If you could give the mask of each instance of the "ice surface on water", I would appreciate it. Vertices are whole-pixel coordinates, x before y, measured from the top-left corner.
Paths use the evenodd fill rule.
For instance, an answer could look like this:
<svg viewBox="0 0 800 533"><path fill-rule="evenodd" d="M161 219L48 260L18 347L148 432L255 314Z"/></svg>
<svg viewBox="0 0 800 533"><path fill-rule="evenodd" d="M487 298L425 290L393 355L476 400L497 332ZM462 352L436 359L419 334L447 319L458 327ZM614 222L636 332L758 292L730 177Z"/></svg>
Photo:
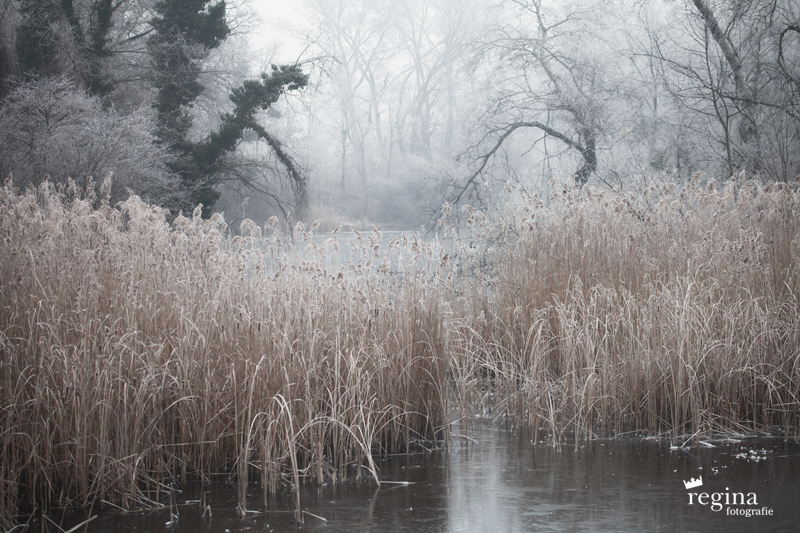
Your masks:
<svg viewBox="0 0 800 533"><path fill-rule="evenodd" d="M705 439L715 445L714 449L690 443L686 448L671 451L669 441L633 439L582 441L558 450L547 444L531 444L531 436L521 431L511 431L484 418L473 422L467 439L454 439L449 453L443 451L377 459L382 480L405 483L385 483L380 489L366 475L356 483L353 467L346 482L302 489L302 508L307 511L303 527L294 521L292 494L288 491L267 498L266 506L256 483L252 484L247 508L259 511L240 519L236 514L236 487L227 483L186 487L177 501L203 499L214 511L209 519L195 502L179 508L179 519L168 529L164 524L171 519L170 510L126 514L108 511L88 525L88 532L137 531L160 531L200 533L207 531L360 531L427 532L536 531L719 531L754 530L795 531L800 519L800 443L796 440L768 440L733 442ZM727 492L757 493L759 506L768 506L776 511L772 517L727 516L702 505L688 505L688 492ZM704 486L687 491L682 481L702 475Z"/></svg>

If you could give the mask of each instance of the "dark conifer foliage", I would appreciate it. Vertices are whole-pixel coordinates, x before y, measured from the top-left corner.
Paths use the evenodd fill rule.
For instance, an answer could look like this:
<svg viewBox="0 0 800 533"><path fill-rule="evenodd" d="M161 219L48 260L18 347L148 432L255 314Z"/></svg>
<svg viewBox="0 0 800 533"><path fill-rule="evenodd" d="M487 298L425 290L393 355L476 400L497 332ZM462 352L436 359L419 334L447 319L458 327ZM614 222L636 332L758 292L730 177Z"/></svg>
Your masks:
<svg viewBox="0 0 800 533"><path fill-rule="evenodd" d="M194 158L194 145L186 138L193 122L188 109L205 88L199 81L202 60L227 37L230 31L225 19L225 1L210 5L209 0L163 0L155 5L156 17L150 22L156 33L149 40L154 72L154 86L159 91L154 106L158 114L157 134L161 141L171 147L176 157L170 164L171 169L179 175L185 187L190 190L191 203L201 203L210 208L220 195L213 188L214 183L209 174L209 168Z"/></svg>
<svg viewBox="0 0 800 533"><path fill-rule="evenodd" d="M230 97L235 106L234 112L223 115L221 128L202 141L194 142L187 138L192 125L191 106L204 89L199 80L202 70L201 61L229 35L230 29L225 19L225 1L211 5L208 0L164 0L155 5L158 15L150 22L156 33L149 40L154 66L154 84L159 92L154 106L158 114L158 138L172 149L175 156L169 166L180 178L189 195L192 205L203 204L205 217L211 214L211 208L219 197L216 187L220 178L222 159L226 153L233 151L247 128L255 131L259 138L267 142L289 174L299 210L305 205L305 180L296 163L283 149L281 144L253 119L258 110L267 110L286 91L296 90L307 85L308 77L296 66L273 67L272 73L263 73L260 80L248 80L239 88L234 90Z"/></svg>
<svg viewBox="0 0 800 533"><path fill-rule="evenodd" d="M306 86L308 82L308 76L296 65L284 65L280 67L273 65L271 73L261 73L261 80L248 80L231 92L230 98L235 106L233 113L226 113L223 117L223 122L219 130L211 135L208 140L195 146L193 152L194 160L208 172L214 173L220 171L219 164L224 154L234 150L246 129L250 129L256 133L259 138L267 143L275 153L277 158L286 169L289 175L292 189L294 191L296 207L299 213L303 212L307 203L305 177L297 164L284 149L279 141L267 132L255 119L256 111L266 110L277 101L284 92L297 90Z"/></svg>

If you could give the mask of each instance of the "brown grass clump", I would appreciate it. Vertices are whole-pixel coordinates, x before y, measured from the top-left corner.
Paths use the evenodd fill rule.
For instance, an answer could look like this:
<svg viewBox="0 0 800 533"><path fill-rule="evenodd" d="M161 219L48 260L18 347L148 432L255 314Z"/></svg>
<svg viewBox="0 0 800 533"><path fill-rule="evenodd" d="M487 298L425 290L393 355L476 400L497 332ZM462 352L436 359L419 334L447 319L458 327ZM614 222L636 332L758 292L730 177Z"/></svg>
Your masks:
<svg viewBox="0 0 800 533"><path fill-rule="evenodd" d="M324 269L323 248L301 261L276 235L263 241L255 224L244 221L241 236L227 242L223 218L178 217L170 228L163 211L133 197L113 208L74 187L59 191L46 181L36 193L20 194L8 183L0 192L0 462L0 528L8 528L22 512L101 501L124 507L159 505L160 498L185 477L230 471L240 482L240 511L244 514L247 479L256 475L267 490L276 490L284 479L296 486L300 479L345 478L349 464L378 478L371 454L406 449L415 441L439 439L445 420L445 335L438 287L422 265L431 253L394 249L381 255L363 239L352 244L359 257L334 274Z"/></svg>
<svg viewBox="0 0 800 533"><path fill-rule="evenodd" d="M800 231L800 198L794 185L761 183L734 178L722 187L712 181L702 188L696 181L676 191L671 183L658 190L653 184L641 194L565 189L555 192L548 206L524 193L509 208L503 231L507 241L498 247L491 286L481 304L488 319L464 321L471 354L495 396L494 408L547 431L557 443L565 430L574 431L576 438L596 431L695 434L700 431L765 431L780 425L786 432L800 430Z"/></svg>

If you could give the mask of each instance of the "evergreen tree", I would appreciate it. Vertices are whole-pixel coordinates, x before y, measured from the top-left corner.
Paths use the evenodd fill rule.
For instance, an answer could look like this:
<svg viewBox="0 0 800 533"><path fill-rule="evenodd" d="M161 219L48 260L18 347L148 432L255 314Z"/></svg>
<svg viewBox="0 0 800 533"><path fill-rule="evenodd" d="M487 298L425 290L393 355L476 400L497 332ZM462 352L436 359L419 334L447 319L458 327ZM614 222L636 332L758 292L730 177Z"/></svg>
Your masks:
<svg viewBox="0 0 800 533"><path fill-rule="evenodd" d="M159 15L150 22L156 32L149 42L154 63L155 83L158 93L154 106L158 114L157 136L173 151L174 157L169 168L178 175L189 195L191 206L202 203L204 216L208 216L219 195L215 188L221 175L223 156L235 149L245 130L250 129L269 145L289 174L296 201L298 211L302 212L306 203L306 188L305 179L297 164L282 147L281 143L256 122L254 116L258 110L267 110L286 91L296 90L305 86L309 78L296 65L272 67L272 73L263 73L259 80L245 81L241 87L233 90L230 98L235 107L233 112L223 115L221 128L203 141L195 143L187 138L193 122L188 109L204 89L199 80L203 59L227 37L229 30L225 20L225 1L209 6L209 0L163 0L154 7Z"/></svg>
<svg viewBox="0 0 800 533"><path fill-rule="evenodd" d="M219 195L214 189L209 171L193 158L194 145L186 138L193 121L188 109L204 89L199 82L202 60L227 37L230 31L225 19L226 6L224 0L210 6L210 0L162 0L155 5L156 16L150 21L155 33L149 40L154 70L154 85L158 92L154 106L158 115L157 134L161 142L169 146L175 155L170 164L171 170L179 175L184 187L189 191L191 202L204 204L208 209L216 201Z"/></svg>
<svg viewBox="0 0 800 533"><path fill-rule="evenodd" d="M305 177L291 156L283 149L282 144L255 120L255 114L260 110L268 110L284 92L297 90L306 86L308 82L308 76L304 74L298 65L284 65L280 67L273 65L271 73L262 73L259 80L247 80L238 88L232 90L230 98L234 105L234 112L223 115L220 129L208 137L207 141L194 145L193 158L199 168L210 173L218 172L224 155L234 150L246 128L254 131L259 138L268 144L289 175L291 187L295 196L295 204L298 216L302 216L307 205L307 193Z"/></svg>

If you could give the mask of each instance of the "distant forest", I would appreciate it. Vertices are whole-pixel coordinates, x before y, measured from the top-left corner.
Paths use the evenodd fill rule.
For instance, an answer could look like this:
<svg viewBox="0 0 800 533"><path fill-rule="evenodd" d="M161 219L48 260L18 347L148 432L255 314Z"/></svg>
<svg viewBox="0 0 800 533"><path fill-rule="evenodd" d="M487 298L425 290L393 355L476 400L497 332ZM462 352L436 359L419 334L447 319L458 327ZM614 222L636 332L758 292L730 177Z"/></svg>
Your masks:
<svg viewBox="0 0 800 533"><path fill-rule="evenodd" d="M287 225L320 217L326 224L409 229L436 219L444 202L490 208L507 182L548 198L554 183L642 191L652 182L684 182L700 171L720 182L743 171L762 180L793 181L800 173L800 2L789 0L394 0L303 0L295 21L283 21L304 49L292 64L272 65L274 56L263 46L276 26L257 20L247 0L0 0L0 172L22 190L48 179L58 184L72 180L84 192L113 172L112 198L122 200L132 193L177 215L203 203L203 216L222 210L229 222L249 218L260 223L275 215Z"/></svg>

